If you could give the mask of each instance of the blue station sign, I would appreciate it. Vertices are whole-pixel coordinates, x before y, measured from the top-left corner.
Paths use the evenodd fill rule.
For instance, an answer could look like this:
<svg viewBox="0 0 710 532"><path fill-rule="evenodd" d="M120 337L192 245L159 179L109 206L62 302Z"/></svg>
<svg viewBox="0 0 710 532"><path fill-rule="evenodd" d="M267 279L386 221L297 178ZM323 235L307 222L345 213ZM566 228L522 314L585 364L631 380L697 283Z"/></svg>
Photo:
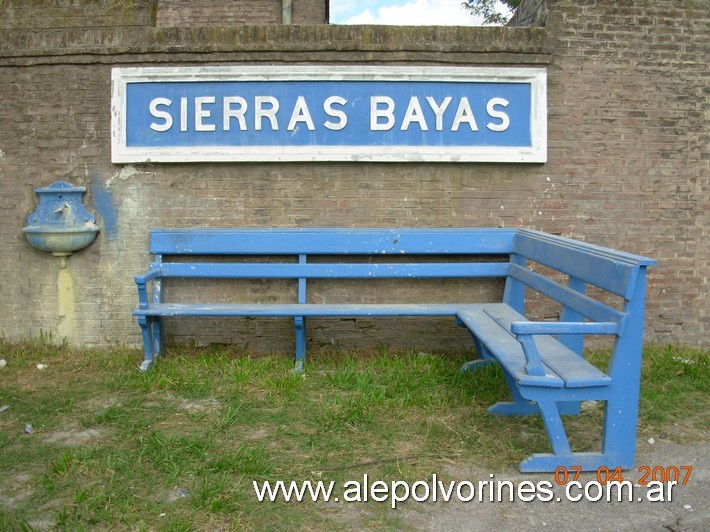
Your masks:
<svg viewBox="0 0 710 532"><path fill-rule="evenodd" d="M117 68L113 70L112 105L112 159L113 163L213 161L450 161L545 162L546 158L546 78L544 69L530 69L407 67L322 67L284 66L274 67Z"/></svg>

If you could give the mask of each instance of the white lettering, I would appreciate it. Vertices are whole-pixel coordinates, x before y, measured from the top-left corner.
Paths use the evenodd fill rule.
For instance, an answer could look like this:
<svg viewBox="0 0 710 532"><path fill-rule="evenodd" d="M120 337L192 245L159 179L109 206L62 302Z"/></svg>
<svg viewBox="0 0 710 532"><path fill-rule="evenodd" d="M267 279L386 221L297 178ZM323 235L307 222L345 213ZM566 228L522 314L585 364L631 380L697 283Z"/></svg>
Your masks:
<svg viewBox="0 0 710 532"><path fill-rule="evenodd" d="M496 119L500 119L500 123L489 122L486 127L492 131L501 132L507 130L510 124L509 116L504 112L502 110L496 109L496 106L508 107L509 103L505 98L492 98L487 102L486 109L487 112L490 117Z"/></svg>
<svg viewBox="0 0 710 532"><path fill-rule="evenodd" d="M427 131L428 127L420 105L418 97L414 96L411 98L401 125L401 130L404 131L408 130L409 126L412 122L418 123L422 131Z"/></svg>
<svg viewBox="0 0 710 532"><path fill-rule="evenodd" d="M188 103L186 97L181 97L180 102L180 131L188 131L188 119L187 115L188 111Z"/></svg>
<svg viewBox="0 0 710 532"><path fill-rule="evenodd" d="M469 481L462 481L457 484L456 490L456 494L458 498L461 502L469 502L473 500L475 496L475 488L473 484ZM463 496L464 488L468 488L468 496Z"/></svg>
<svg viewBox="0 0 710 532"><path fill-rule="evenodd" d="M346 502L362 502L361 487L361 483L355 480L351 480L344 483L343 488L344 488L343 499Z"/></svg>
<svg viewBox="0 0 710 532"><path fill-rule="evenodd" d="M329 96L324 102L323 107L326 114L331 117L339 119L339 122L326 121L323 125L328 129L336 131L341 130L346 127L348 119L346 114L341 110L333 109L333 105L338 105L342 106L348 103L346 99L339 96Z"/></svg>
<svg viewBox="0 0 710 532"><path fill-rule="evenodd" d="M565 485L566 495L566 499L572 502L576 502L581 500L583 496L581 493L578 495L571 495L571 489L574 488L578 490L582 490L583 486L581 482L577 481L571 481Z"/></svg>
<svg viewBox="0 0 710 532"><path fill-rule="evenodd" d="M294 107L287 129L289 131L295 131L298 122L304 122L309 130L312 131L316 129L312 119L305 99L303 96L299 96Z"/></svg>
<svg viewBox="0 0 710 532"><path fill-rule="evenodd" d="M552 500L554 496L554 493L552 489L552 483L548 481L540 481L538 484L538 492L539 492L537 496L540 501L544 502L548 502Z"/></svg>
<svg viewBox="0 0 710 532"><path fill-rule="evenodd" d="M455 115L451 130L452 131L457 131L462 123L468 123L470 127L471 131L478 131L478 127L474 115L467 97L462 97Z"/></svg>
<svg viewBox="0 0 710 532"><path fill-rule="evenodd" d="M392 129L395 123L394 114L395 105L392 98L384 96L372 96L370 99L370 131L386 131ZM385 123L380 123L380 117L385 119ZM381 109L379 104L383 104L385 108Z"/></svg>
<svg viewBox="0 0 710 532"><path fill-rule="evenodd" d="M236 96L237 97L225 97L223 101L223 131L230 131L231 118L236 118L239 124L239 129L244 132L247 128L246 121L244 116L248 108L246 100L244 98ZM238 107L234 109L230 106L235 103Z"/></svg>
<svg viewBox="0 0 710 532"><path fill-rule="evenodd" d="M149 108L150 113L154 118L165 120L162 124L154 122L150 123L150 128L155 131L162 132L168 131L173 126L173 119L171 114L166 111L158 109L158 106L162 106L169 107L173 102L167 98L156 98L150 101Z"/></svg>
<svg viewBox="0 0 710 532"><path fill-rule="evenodd" d="M255 96L255 130L261 131L263 119L266 118L269 120L272 130L277 131L279 129L276 115L279 109L279 102L275 97L269 96ZM263 107L268 104L271 107Z"/></svg>
<svg viewBox="0 0 710 532"><path fill-rule="evenodd" d="M195 131L215 131L216 128L215 124L207 124L202 121L211 116L211 111L203 108L203 105L210 104L214 104L217 99L213 96L195 97Z"/></svg>
<svg viewBox="0 0 710 532"><path fill-rule="evenodd" d="M417 481L412 485L411 490L412 497L415 501L420 502L427 501L430 497L430 486L424 481ZM419 494L418 492L418 488L423 488Z"/></svg>
<svg viewBox="0 0 710 532"><path fill-rule="evenodd" d="M664 493L664 487L662 482L658 481L650 481L647 486L648 490L646 495L648 502L665 502Z"/></svg>
<svg viewBox="0 0 710 532"><path fill-rule="evenodd" d="M591 482L585 485L584 492L585 496L585 500L592 502L598 502L603 496L603 489L601 483L597 482ZM593 493L593 488L597 489L594 495Z"/></svg>
<svg viewBox="0 0 710 532"><path fill-rule="evenodd" d="M456 483L454 481L450 481L449 485L447 490L442 481L437 481L437 485L440 492L443 497L444 502L448 502L450 500ZM436 502L436 490L434 493L434 502Z"/></svg>
<svg viewBox="0 0 710 532"><path fill-rule="evenodd" d="M389 488L386 482L381 480L379 480L372 483L370 487L370 498L377 502L383 502L387 500Z"/></svg>
<svg viewBox="0 0 710 532"><path fill-rule="evenodd" d="M410 491L409 484L404 481L392 481L392 502L391 506L394 510L398 502L404 502L408 500L410 496ZM398 493L398 487L402 487L404 491L400 496Z"/></svg>
<svg viewBox="0 0 710 532"><path fill-rule="evenodd" d="M434 112L436 117L436 131L443 131L443 115L446 109L452 100L452 96L447 96L439 106L434 98L430 96L425 97L431 108Z"/></svg>
<svg viewBox="0 0 710 532"><path fill-rule="evenodd" d="M247 131L253 127L255 131L270 130L277 133L286 123L286 112L290 113L286 128L290 133L302 128L312 131L322 128L332 131L342 131L349 125L348 100L345 96L331 95L319 101L307 96L298 96L291 107L282 109L282 104L276 96L257 95L250 99L240 96L180 96L178 105L173 107L174 100L166 97L157 97L150 100L148 106L151 131L166 132L179 125L179 131L212 132L218 130L226 132L232 130ZM507 109L511 103L503 97L492 97L487 100L471 102L468 97L440 96L410 96L406 106L404 102L389 96L370 96L369 131L392 131L395 127L404 133L416 125L422 133L430 130L455 132L464 129L477 132L479 128L473 108L482 108L485 102L486 122L485 127L492 132L503 132L511 128L511 118ZM321 106L323 111L314 116L310 109ZM319 119L317 126L313 119Z"/></svg>
<svg viewBox="0 0 710 532"><path fill-rule="evenodd" d="M677 485L679 483L676 481L668 481L667 484L667 494L666 501L668 502L672 502L672 493L673 487Z"/></svg>

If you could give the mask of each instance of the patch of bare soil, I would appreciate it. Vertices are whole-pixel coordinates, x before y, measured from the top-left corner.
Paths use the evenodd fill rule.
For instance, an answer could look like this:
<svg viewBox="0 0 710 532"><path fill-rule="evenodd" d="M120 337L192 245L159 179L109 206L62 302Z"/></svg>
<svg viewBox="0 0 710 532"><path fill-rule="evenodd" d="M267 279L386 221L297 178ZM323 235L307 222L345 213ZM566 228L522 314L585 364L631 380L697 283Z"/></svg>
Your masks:
<svg viewBox="0 0 710 532"><path fill-rule="evenodd" d="M0 507L7 509L12 509L25 500L32 496L33 492L32 485L32 476L26 473L17 473L0 481Z"/></svg>
<svg viewBox="0 0 710 532"><path fill-rule="evenodd" d="M64 430L53 431L45 437L45 442L50 443L58 443L70 447L76 447L89 444L95 441L99 441L107 436L103 429L89 428L85 429L73 428L69 428Z"/></svg>
<svg viewBox="0 0 710 532"><path fill-rule="evenodd" d="M94 412L104 410L108 408L121 405L119 398L115 396L101 396L99 397L93 397L81 402L80 406L85 409Z"/></svg>
<svg viewBox="0 0 710 532"><path fill-rule="evenodd" d="M191 412L204 412L218 409L220 407L220 403L217 399L209 398L210 399L190 400L180 400L177 405L177 409Z"/></svg>

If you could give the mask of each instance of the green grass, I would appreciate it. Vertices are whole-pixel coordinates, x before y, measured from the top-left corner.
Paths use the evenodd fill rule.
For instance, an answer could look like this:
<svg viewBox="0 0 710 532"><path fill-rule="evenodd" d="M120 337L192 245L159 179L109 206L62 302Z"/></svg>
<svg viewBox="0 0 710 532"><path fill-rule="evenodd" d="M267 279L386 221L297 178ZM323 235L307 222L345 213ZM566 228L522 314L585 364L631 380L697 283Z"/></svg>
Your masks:
<svg viewBox="0 0 710 532"><path fill-rule="evenodd" d="M0 414L0 530L43 528L159 530L320 528L395 528L401 525L401 515L375 503L351 507L321 503L258 503L251 481L307 479L342 482L368 475L373 479L417 481L436 475L461 481L474 465L481 472L513 472L527 455L549 449L546 436L539 418L501 418L485 413L488 406L508 397L500 370L492 365L472 374L457 373L467 354L390 353L386 350L358 353L317 353L310 358L305 375L293 374L291 360L284 355L260 356L224 347L172 349L149 373L139 373L140 352L129 348L75 349L42 336L37 341L15 344L0 341L0 356L9 363L0 373L0 406L10 406ZM645 352L639 426L641 435L688 441L705 437L704 427L710 426L710 356L701 350L651 346ZM574 449L591 451L598 443L602 409L589 407L579 416L566 420ZM608 354L596 352L590 358L603 365Z"/></svg>

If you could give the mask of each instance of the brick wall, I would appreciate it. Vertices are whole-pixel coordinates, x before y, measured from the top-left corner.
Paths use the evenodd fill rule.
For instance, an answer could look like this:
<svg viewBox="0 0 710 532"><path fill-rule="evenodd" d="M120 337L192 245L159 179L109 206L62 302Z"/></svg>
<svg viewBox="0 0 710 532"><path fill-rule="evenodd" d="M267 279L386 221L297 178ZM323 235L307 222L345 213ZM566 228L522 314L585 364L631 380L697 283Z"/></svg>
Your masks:
<svg viewBox="0 0 710 532"><path fill-rule="evenodd" d="M190 0L157 0L157 26L169 27L208 26L214 27L250 24L281 24L283 19L282 0L202 0L198 1ZM293 0L292 5L292 24L310 24L327 22L326 17L326 0Z"/></svg>
<svg viewBox="0 0 710 532"><path fill-rule="evenodd" d="M707 109L709 72L707 62L710 40L710 17L702 2L621 2L594 1L576 2L548 2L547 27L554 40L555 56L549 69L549 164L559 185L541 198L540 212L566 219L569 233L587 240L655 256L660 265L652 271L647 311L651 338L662 341L687 341L707 345L709 339L707 274L710 260Z"/></svg>
<svg viewBox="0 0 710 532"><path fill-rule="evenodd" d="M158 0L4 0L0 5L1 14L0 29L52 31L58 29L82 29L86 28L152 26Z"/></svg>
<svg viewBox="0 0 710 532"><path fill-rule="evenodd" d="M193 0L159 0L157 14L157 26L161 27L200 26L223 26L253 24L279 24L282 20L282 0L258 0L225 2L224 0L204 0L197 2Z"/></svg>
<svg viewBox="0 0 710 532"><path fill-rule="evenodd" d="M648 340L708 344L708 301L704 287L708 269L708 165L706 129L708 14L696 4L666 0L636 3L548 1L546 28L420 28L257 25L220 27L161 27L161 10L180 2L100 0L89 5L74 22L29 32L31 6L39 13L51 6L73 7L77 1L42 2L8 2L0 19L0 222L0 294L0 334L11 339L36 336L40 329L84 344L139 343L138 327L130 315L136 300L133 277L148 265L147 238L149 228L189 226L302 227L328 226L495 227L528 226L659 258L661 264L651 271L647 326ZM543 165L487 164L271 163L114 165L110 163L110 68L115 65L265 64L305 63L491 65L548 65L549 161ZM94 245L68 258L73 310L59 317L58 260L31 248L20 231L38 202L32 189L62 179L88 188L84 201L97 218L102 231ZM321 321L308 324L314 347L365 345L363 341L424 349L470 347L469 338L448 321ZM248 343L254 349L291 349L292 327L283 321L233 320L217 324L202 322L171 324L167 333L175 340ZM443 297L440 287L423 284L411 297ZM492 298L501 287L474 286L471 297ZM120 16L101 19L99 4L123 9ZM226 293L224 285L214 283L204 288L213 298ZM320 286L323 293L345 294L349 286ZM248 297L266 297L266 286L256 286ZM461 287L450 287L451 298L458 297Z"/></svg>
<svg viewBox="0 0 710 532"><path fill-rule="evenodd" d="M7 0L0 5L3 16L0 28L5 29L43 30L129 27L142 26L175 27L215 27L262 24L282 24L283 0ZM292 0L292 24L315 24L327 22L327 0Z"/></svg>

